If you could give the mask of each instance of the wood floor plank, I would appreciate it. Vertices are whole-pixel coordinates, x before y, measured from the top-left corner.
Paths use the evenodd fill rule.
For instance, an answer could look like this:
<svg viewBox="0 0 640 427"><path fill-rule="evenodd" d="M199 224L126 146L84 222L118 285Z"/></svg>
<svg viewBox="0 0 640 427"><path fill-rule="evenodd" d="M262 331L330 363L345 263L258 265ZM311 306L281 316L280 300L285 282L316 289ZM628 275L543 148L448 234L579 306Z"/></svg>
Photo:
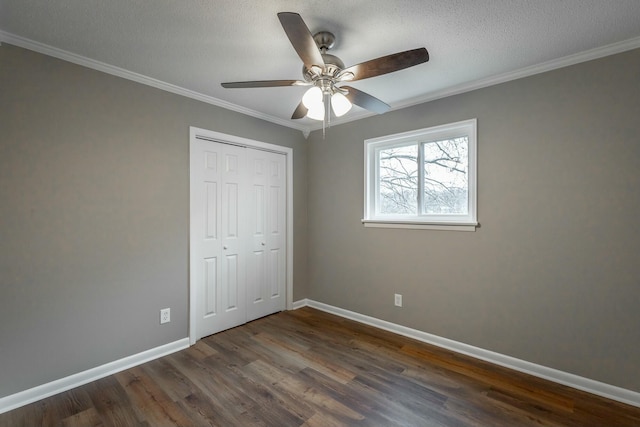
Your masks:
<svg viewBox="0 0 640 427"><path fill-rule="evenodd" d="M613 426L640 426L640 409L517 372L310 308L303 308L266 317L203 339L184 350L0 415L0 427L75 426L295 426L433 426L442 427L519 426L556 427Z"/></svg>
<svg viewBox="0 0 640 427"><path fill-rule="evenodd" d="M359 425L374 425L378 426L393 425L425 425L425 419L408 410L400 399L393 399L377 390L363 386L355 382L345 385L334 381L320 373L311 369L306 369L299 374L310 379L327 394L361 414L367 414L366 419L360 420ZM431 418L432 425L436 425L435 420Z"/></svg>
<svg viewBox="0 0 640 427"><path fill-rule="evenodd" d="M255 335L254 339L265 344L271 348L280 349L279 353L285 353L290 354L298 360L305 367L310 367L327 375L337 381L345 384L352 380L356 375L355 373L331 361L324 358L315 351L309 351L313 348L310 346L299 346L293 345L268 333L263 333Z"/></svg>
<svg viewBox="0 0 640 427"><path fill-rule="evenodd" d="M160 388L153 378L145 374L142 368L138 366L116 374L115 377L128 395L130 401L139 418L154 426L174 426L187 427L193 423L186 414L182 412L181 408L173 402L164 390Z"/></svg>
<svg viewBox="0 0 640 427"><path fill-rule="evenodd" d="M305 420L311 417L316 413L316 409L310 405L310 403L300 397L294 390L284 387L277 386L294 373L284 371L272 365L261 360L257 360L243 367L241 374L254 381L258 384L262 384L269 387L270 391L276 395L281 405L302 420Z"/></svg>
<svg viewBox="0 0 640 427"><path fill-rule="evenodd" d="M149 424L138 418L130 400L124 390L113 375L90 383L79 388L84 389L91 398L94 407L103 421L105 425L118 427L133 426L147 427Z"/></svg>
<svg viewBox="0 0 640 427"><path fill-rule="evenodd" d="M174 354L173 360L177 369L186 377L198 387L202 394L203 399L198 398L202 403L211 405L212 409L209 414L213 416L216 425L258 425L250 419L250 415L253 411L254 402L248 395L246 399L236 393L229 385L229 381L223 374L224 364L216 363L213 359L202 362L190 357L187 353ZM196 401L192 398L191 405Z"/></svg>
<svg viewBox="0 0 640 427"><path fill-rule="evenodd" d="M64 427L100 427L104 426L104 425L96 409L92 407L77 413L69 417L62 419L61 425Z"/></svg>

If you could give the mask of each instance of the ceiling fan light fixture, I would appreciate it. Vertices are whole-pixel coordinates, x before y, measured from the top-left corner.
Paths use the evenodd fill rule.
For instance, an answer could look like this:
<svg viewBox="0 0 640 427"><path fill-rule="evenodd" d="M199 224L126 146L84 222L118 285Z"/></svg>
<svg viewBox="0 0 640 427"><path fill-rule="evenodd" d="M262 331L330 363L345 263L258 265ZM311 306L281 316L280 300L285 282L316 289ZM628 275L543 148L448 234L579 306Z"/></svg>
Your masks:
<svg viewBox="0 0 640 427"><path fill-rule="evenodd" d="M307 117L311 118L311 119L320 121L324 121L325 115L325 110L324 103L321 101L307 108L309 108L309 109L307 113Z"/></svg>
<svg viewBox="0 0 640 427"><path fill-rule="evenodd" d="M318 86L314 86L305 92L302 98L302 104L310 110L317 106L318 104L322 104L323 100L322 101L323 95L322 91Z"/></svg>
<svg viewBox="0 0 640 427"><path fill-rule="evenodd" d="M347 99L345 95L339 92L337 92L332 95L331 99L331 103L334 113L336 117L340 117L347 113L352 107L352 103Z"/></svg>

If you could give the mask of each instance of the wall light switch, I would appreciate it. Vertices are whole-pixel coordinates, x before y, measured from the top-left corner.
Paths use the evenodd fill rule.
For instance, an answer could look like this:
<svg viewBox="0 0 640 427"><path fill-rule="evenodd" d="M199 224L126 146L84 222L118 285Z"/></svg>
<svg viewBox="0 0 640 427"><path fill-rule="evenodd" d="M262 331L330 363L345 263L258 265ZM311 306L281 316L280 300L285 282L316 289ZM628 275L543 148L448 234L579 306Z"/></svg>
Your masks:
<svg viewBox="0 0 640 427"><path fill-rule="evenodd" d="M403 305L402 300L402 295L400 294L395 294L394 301L395 306L400 307L404 306Z"/></svg>

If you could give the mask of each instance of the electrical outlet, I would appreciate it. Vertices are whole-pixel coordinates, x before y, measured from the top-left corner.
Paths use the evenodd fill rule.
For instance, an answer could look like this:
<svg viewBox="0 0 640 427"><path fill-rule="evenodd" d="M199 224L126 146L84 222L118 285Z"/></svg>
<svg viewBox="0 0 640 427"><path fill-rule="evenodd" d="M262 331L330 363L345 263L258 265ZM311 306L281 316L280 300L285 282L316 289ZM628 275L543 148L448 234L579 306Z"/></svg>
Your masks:
<svg viewBox="0 0 640 427"><path fill-rule="evenodd" d="M162 324L170 322L170 308L160 309L160 324Z"/></svg>
<svg viewBox="0 0 640 427"><path fill-rule="evenodd" d="M395 306L400 307L404 306L403 305L402 300L402 295L400 294L395 294L394 298L394 302Z"/></svg>

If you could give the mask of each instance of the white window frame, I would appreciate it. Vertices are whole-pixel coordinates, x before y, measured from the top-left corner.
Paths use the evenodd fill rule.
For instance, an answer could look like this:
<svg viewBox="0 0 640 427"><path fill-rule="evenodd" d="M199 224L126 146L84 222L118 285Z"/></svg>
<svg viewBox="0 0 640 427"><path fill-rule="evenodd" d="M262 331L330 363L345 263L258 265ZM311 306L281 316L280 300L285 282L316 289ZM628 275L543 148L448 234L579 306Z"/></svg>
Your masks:
<svg viewBox="0 0 640 427"><path fill-rule="evenodd" d="M477 224L477 118L469 120L380 137L364 140L364 165L365 173L364 206L364 217L362 221L365 227L428 229L464 231L475 231ZM379 179L378 154L380 150L416 143L451 139L466 136L468 140L468 214L435 215L431 214L413 215L389 215L376 213Z"/></svg>

